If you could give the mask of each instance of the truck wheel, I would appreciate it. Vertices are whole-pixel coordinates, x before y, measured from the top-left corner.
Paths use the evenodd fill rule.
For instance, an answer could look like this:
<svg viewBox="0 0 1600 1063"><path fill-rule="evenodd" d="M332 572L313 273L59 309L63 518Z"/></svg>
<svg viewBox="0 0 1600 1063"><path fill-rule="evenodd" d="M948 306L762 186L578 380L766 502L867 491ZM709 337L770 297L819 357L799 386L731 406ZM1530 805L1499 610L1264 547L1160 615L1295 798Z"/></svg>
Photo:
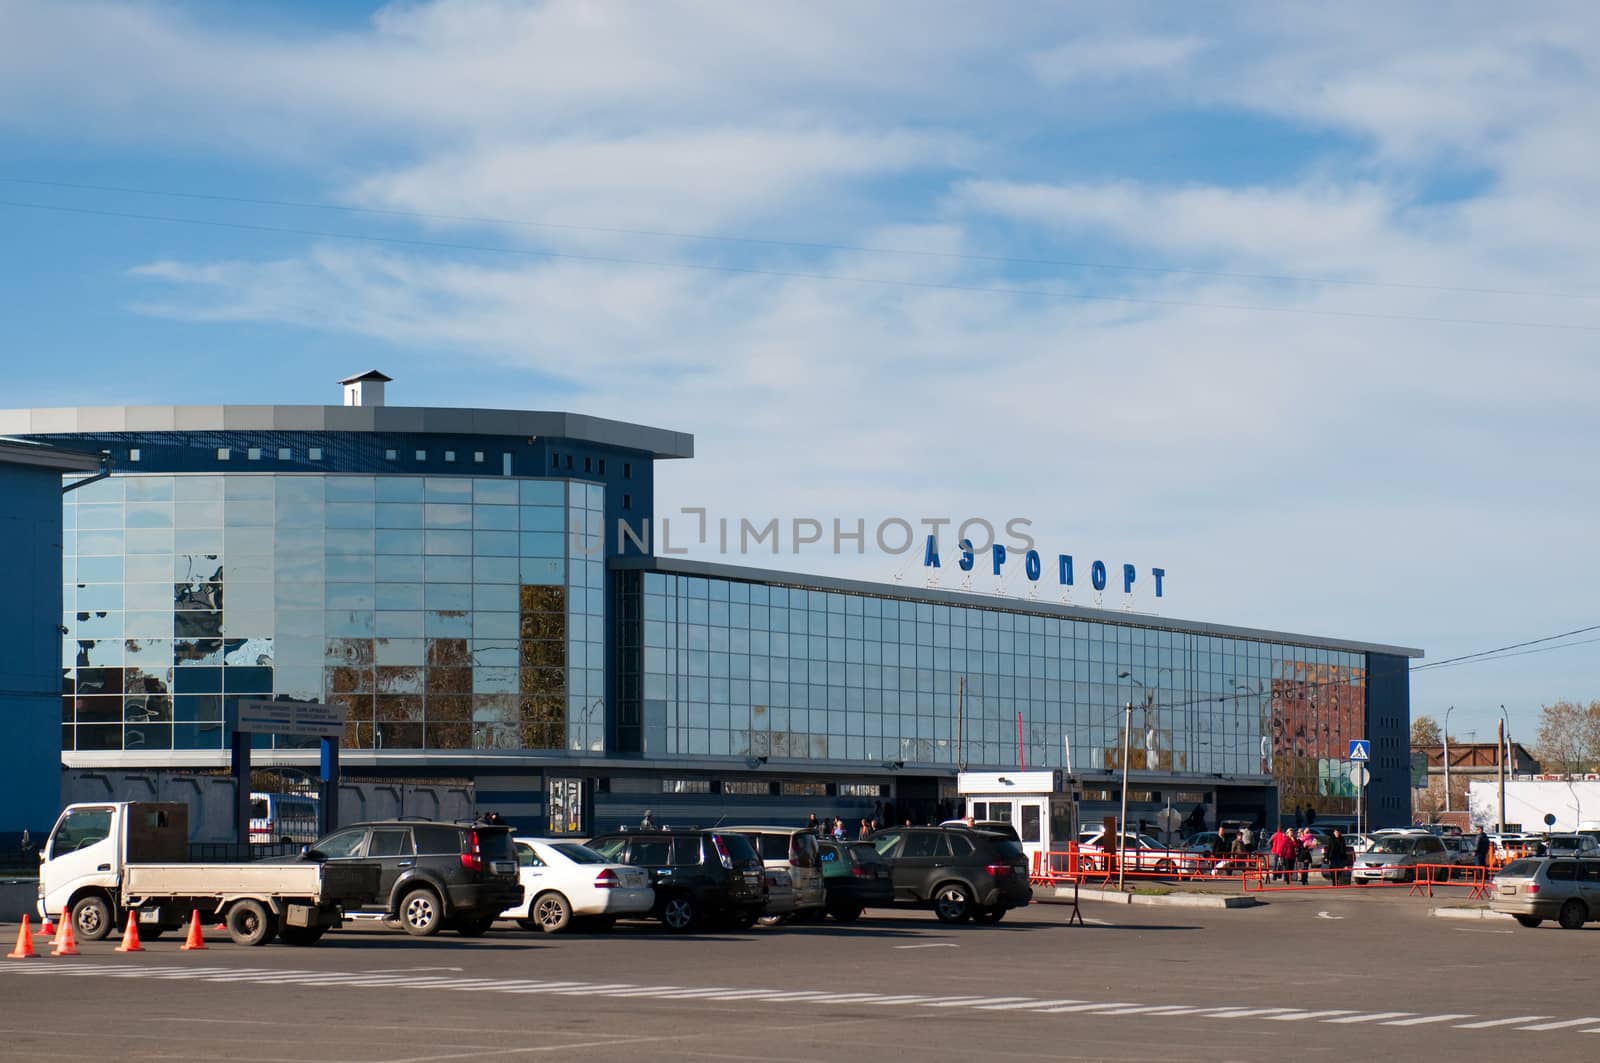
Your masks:
<svg viewBox="0 0 1600 1063"><path fill-rule="evenodd" d="M951 882L941 885L934 893L934 910L939 921L954 924L964 922L971 916L973 907L970 894L966 886L960 883Z"/></svg>
<svg viewBox="0 0 1600 1063"><path fill-rule="evenodd" d="M281 926L278 932L278 938L285 944L293 946L309 946L318 942L325 932L326 928L318 927Z"/></svg>
<svg viewBox="0 0 1600 1063"><path fill-rule="evenodd" d="M424 937L436 935L442 927L443 915L439 898L432 890L425 887L417 887L405 894L400 905L400 922L405 931L414 936Z"/></svg>
<svg viewBox="0 0 1600 1063"><path fill-rule="evenodd" d="M1558 919L1560 926L1564 929L1581 929L1588 918L1588 909L1581 900L1571 899L1564 903L1558 913Z"/></svg>
<svg viewBox="0 0 1600 1063"><path fill-rule="evenodd" d="M87 941L97 941L106 938L114 926L115 921L110 904L104 897L97 895L90 895L82 898L73 905L71 915L75 937Z"/></svg>
<svg viewBox="0 0 1600 1063"><path fill-rule="evenodd" d="M237 902L228 909L225 920L226 928L233 942L240 945L251 946L263 945L272 940L276 932L276 919L272 912L261 902L251 899L246 899Z"/></svg>
<svg viewBox="0 0 1600 1063"><path fill-rule="evenodd" d="M558 892L551 891L541 894L535 898L531 910L534 919L540 929L547 933L555 933L567 930L572 920L572 908L567 898Z"/></svg>

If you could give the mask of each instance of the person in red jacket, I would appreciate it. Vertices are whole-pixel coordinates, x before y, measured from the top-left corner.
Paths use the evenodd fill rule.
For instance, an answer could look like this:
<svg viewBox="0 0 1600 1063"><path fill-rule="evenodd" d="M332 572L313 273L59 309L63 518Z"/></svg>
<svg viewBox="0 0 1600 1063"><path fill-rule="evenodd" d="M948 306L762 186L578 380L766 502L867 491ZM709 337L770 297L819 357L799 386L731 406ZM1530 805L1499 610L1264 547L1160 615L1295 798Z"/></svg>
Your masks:
<svg viewBox="0 0 1600 1063"><path fill-rule="evenodd" d="M1270 840L1270 848L1273 862L1274 878L1287 883L1289 879L1289 871L1294 867L1295 844L1290 835L1285 832L1280 825Z"/></svg>

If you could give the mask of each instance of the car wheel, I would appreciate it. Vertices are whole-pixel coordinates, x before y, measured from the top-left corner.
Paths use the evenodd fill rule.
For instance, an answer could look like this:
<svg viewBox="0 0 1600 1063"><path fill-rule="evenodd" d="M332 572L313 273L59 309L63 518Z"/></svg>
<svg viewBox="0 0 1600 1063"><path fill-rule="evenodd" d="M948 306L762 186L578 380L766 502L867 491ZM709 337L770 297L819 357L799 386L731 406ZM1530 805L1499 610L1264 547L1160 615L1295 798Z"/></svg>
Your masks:
<svg viewBox="0 0 1600 1063"><path fill-rule="evenodd" d="M554 933L566 930L572 921L572 909L569 901L561 893L551 891L541 894L536 897L530 910L539 928L547 933Z"/></svg>
<svg viewBox="0 0 1600 1063"><path fill-rule="evenodd" d="M982 924L991 925L999 923L1005 915L1006 909L1002 906L997 905L990 907L977 909L973 915L973 921Z"/></svg>
<svg viewBox="0 0 1600 1063"><path fill-rule="evenodd" d="M293 946L308 946L317 943L325 932L325 927L313 927L281 926L278 935L279 940L285 944Z"/></svg>
<svg viewBox="0 0 1600 1063"><path fill-rule="evenodd" d="M76 938L88 941L103 940L111 931L115 922L110 904L106 899L100 896L91 895L82 898L71 908L71 918Z"/></svg>
<svg viewBox="0 0 1600 1063"><path fill-rule="evenodd" d="M662 904L660 919L667 928L676 932L683 932L693 929L697 921L698 915L693 901L689 896L682 894L671 894L666 897Z"/></svg>
<svg viewBox="0 0 1600 1063"><path fill-rule="evenodd" d="M1165 875L1170 875L1175 871L1175 866L1172 860L1168 859L1158 860L1155 866L1155 870L1159 873Z"/></svg>
<svg viewBox="0 0 1600 1063"><path fill-rule="evenodd" d="M840 922L854 922L860 917L865 909L859 905L835 904L827 909L828 914Z"/></svg>
<svg viewBox="0 0 1600 1063"><path fill-rule="evenodd" d="M934 892L934 908L937 918L942 922L954 924L966 921L972 914L972 904L970 894L966 886L959 883L947 883L942 885Z"/></svg>
<svg viewBox="0 0 1600 1063"><path fill-rule="evenodd" d="M274 937L276 932L276 919L272 912L261 902L251 899L238 901L228 909L225 920L226 928L233 942L240 945L251 946L264 945Z"/></svg>
<svg viewBox="0 0 1600 1063"><path fill-rule="evenodd" d="M534 918L518 918L516 921L517 925L523 929L531 931L535 931L541 929L539 924Z"/></svg>
<svg viewBox="0 0 1600 1063"><path fill-rule="evenodd" d="M1534 916L1517 914L1514 919L1522 926L1529 928L1535 928L1541 925L1543 921L1541 918Z"/></svg>
<svg viewBox="0 0 1600 1063"><path fill-rule="evenodd" d="M424 937L436 935L442 927L443 915L439 898L430 888L418 887L410 891L403 897L400 908L400 923L406 932L414 936Z"/></svg>
<svg viewBox="0 0 1600 1063"><path fill-rule="evenodd" d="M1581 929L1588 918L1588 909L1582 901L1575 899L1570 899L1561 906L1558 915L1558 920L1561 927L1565 929Z"/></svg>
<svg viewBox="0 0 1600 1063"><path fill-rule="evenodd" d="M495 920L493 917L465 917L457 920L453 927L460 936L467 937L480 937L486 934L492 927Z"/></svg>

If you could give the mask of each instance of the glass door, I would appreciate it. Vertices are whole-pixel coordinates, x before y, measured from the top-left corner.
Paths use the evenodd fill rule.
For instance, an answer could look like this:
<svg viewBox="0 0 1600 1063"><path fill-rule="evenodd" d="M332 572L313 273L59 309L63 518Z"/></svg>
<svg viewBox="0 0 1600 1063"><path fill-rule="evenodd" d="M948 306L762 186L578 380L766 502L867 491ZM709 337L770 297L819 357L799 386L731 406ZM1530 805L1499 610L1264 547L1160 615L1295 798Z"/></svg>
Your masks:
<svg viewBox="0 0 1600 1063"><path fill-rule="evenodd" d="M586 805L584 789L584 780L576 778L550 778L547 783L547 799L548 833L554 835L586 833Z"/></svg>

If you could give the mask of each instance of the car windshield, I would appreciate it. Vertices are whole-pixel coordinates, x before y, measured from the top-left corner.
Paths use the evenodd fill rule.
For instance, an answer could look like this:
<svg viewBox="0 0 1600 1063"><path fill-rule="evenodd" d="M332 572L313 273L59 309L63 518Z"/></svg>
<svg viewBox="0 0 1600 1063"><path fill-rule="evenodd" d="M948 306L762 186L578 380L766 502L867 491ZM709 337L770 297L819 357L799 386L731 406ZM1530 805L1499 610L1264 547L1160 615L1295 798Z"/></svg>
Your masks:
<svg viewBox="0 0 1600 1063"><path fill-rule="evenodd" d="M1007 860L1016 861L1026 861L1025 851L1020 843L1012 839L1000 837L993 841L992 845L994 850Z"/></svg>
<svg viewBox="0 0 1600 1063"><path fill-rule="evenodd" d="M1377 853L1398 854L1407 854L1413 852L1414 838L1400 836L1386 836L1378 839L1369 851Z"/></svg>
<svg viewBox="0 0 1600 1063"><path fill-rule="evenodd" d="M562 842L554 844L550 847L576 864L602 864L610 862L599 853L583 845L575 843Z"/></svg>
<svg viewBox="0 0 1600 1063"><path fill-rule="evenodd" d="M1531 878L1535 876L1540 865L1538 860L1525 859L1513 861L1502 869L1497 877L1518 878Z"/></svg>
<svg viewBox="0 0 1600 1063"><path fill-rule="evenodd" d="M1549 847L1553 849L1560 849L1567 850L1579 848L1581 843L1579 838L1572 836L1552 836L1549 840Z"/></svg>

